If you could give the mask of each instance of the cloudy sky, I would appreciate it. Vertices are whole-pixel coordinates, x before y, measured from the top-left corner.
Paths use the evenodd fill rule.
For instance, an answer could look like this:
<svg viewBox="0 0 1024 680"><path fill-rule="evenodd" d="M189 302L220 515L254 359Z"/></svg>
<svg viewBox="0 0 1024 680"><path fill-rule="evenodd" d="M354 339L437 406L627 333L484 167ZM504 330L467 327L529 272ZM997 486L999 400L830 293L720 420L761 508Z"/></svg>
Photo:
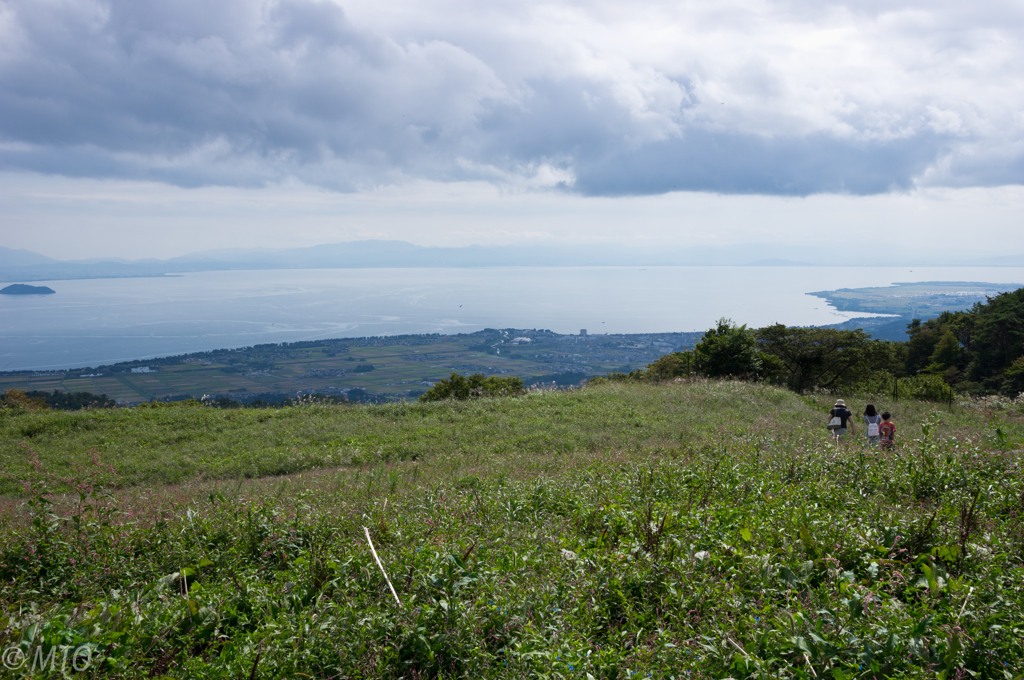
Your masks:
<svg viewBox="0 0 1024 680"><path fill-rule="evenodd" d="M827 243L838 238L851 244L883 238L895 248L912 249L928 243L1000 254L1024 252L1024 6L1019 2L742 0L661 3L420 0L0 0L0 244L60 257L163 257L227 246L298 246L366 238L398 238L424 245L515 243Z"/></svg>

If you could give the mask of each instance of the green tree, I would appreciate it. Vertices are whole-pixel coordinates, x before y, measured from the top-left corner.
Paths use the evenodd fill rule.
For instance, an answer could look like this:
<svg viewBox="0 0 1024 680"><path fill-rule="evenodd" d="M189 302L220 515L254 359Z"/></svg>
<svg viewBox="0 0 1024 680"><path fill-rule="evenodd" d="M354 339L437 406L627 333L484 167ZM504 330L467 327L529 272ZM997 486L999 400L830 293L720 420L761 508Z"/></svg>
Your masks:
<svg viewBox="0 0 1024 680"><path fill-rule="evenodd" d="M50 408L62 410L77 410L87 408L113 408L117 406L117 402L106 395L97 395L87 392L65 392L55 389L52 393L41 391L31 391L24 393L29 397L35 399L42 399Z"/></svg>
<svg viewBox="0 0 1024 680"><path fill-rule="evenodd" d="M716 327L708 330L694 349L697 368L702 374L713 377L731 376L738 377L760 376L763 365L757 349L754 331L747 329L746 325L738 326L728 319L722 318L717 322Z"/></svg>
<svg viewBox="0 0 1024 680"><path fill-rule="evenodd" d="M861 330L841 330L826 328L810 328L788 327L782 324L776 324L758 330L756 334L759 349L765 354L776 359L782 367L781 377L792 389L802 390L814 387L829 387L856 382L865 379L871 371L890 366L896 351L893 344L873 340Z"/></svg>
<svg viewBox="0 0 1024 680"><path fill-rule="evenodd" d="M909 340L906 344L906 371L909 375L926 374L940 375L948 383L966 391L1015 393L1017 382L1015 363L1024 353L1024 288L990 297L985 303L977 303L967 312L944 312L937 317L924 322L915 319L908 327Z"/></svg>
<svg viewBox="0 0 1024 680"><path fill-rule="evenodd" d="M1002 389L1005 378L1003 374L1017 359L1024 355L1024 288L1012 292L1004 293L988 299L986 303L976 303L969 313L974 319L970 329L970 338L967 346L972 359L967 372L972 379L980 382L987 388L993 390Z"/></svg>
<svg viewBox="0 0 1024 680"><path fill-rule="evenodd" d="M913 319L907 327L907 331L909 338L906 344L906 357L905 370L908 375L914 375L927 367L941 336L941 322L937 319L932 319L922 323L921 319Z"/></svg>
<svg viewBox="0 0 1024 680"><path fill-rule="evenodd" d="M930 362L924 372L934 374L944 374L948 369L957 367L959 363L961 350L960 343L951 329L947 329L942 335L933 352L930 358Z"/></svg>
<svg viewBox="0 0 1024 680"><path fill-rule="evenodd" d="M1019 358L1004 371L1004 378L1003 391L1008 394L1015 395L1024 393L1024 356Z"/></svg>
<svg viewBox="0 0 1024 680"><path fill-rule="evenodd" d="M689 352L674 352L662 356L647 366L643 377L648 380L657 381L670 380L677 377L685 376L693 370L693 358Z"/></svg>
<svg viewBox="0 0 1024 680"><path fill-rule="evenodd" d="M441 401L449 399L460 400L481 397L514 396L523 393L524 389L522 379L518 377L488 377L481 374L476 374L466 377L454 372L448 379L443 379L435 383L427 392L420 396L420 401Z"/></svg>

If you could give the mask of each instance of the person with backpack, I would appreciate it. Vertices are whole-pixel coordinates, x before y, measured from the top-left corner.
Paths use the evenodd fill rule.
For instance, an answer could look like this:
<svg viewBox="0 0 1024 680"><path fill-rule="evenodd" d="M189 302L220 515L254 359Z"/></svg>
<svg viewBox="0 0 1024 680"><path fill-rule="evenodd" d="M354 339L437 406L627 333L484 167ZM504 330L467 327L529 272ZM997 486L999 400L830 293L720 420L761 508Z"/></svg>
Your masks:
<svg viewBox="0 0 1024 680"><path fill-rule="evenodd" d="M866 431L867 443L869 446L878 444L880 439L879 429L883 419L877 412L873 404L867 404L864 414L864 420L866 424Z"/></svg>
<svg viewBox="0 0 1024 680"><path fill-rule="evenodd" d="M882 422L879 427L880 442L882 450L890 450L894 449L894 442L896 427L894 423L890 421L891 415L889 412L882 412Z"/></svg>
<svg viewBox="0 0 1024 680"><path fill-rule="evenodd" d="M847 408L844 400L838 398L834 407L830 410L827 423L827 427L831 432L833 437L837 442L847 434L848 428L851 435L854 434L853 420L852 419L853 413Z"/></svg>

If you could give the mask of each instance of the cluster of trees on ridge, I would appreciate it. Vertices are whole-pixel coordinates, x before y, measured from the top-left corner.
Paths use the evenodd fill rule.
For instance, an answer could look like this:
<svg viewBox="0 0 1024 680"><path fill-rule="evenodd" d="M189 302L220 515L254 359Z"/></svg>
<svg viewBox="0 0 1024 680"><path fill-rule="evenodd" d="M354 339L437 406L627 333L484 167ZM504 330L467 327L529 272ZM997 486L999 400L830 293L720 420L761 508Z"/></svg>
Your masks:
<svg viewBox="0 0 1024 680"><path fill-rule="evenodd" d="M988 299L987 303L977 303L967 312L944 312L938 317L921 323L915 320L908 328L910 339L906 344L906 370L917 373L941 376L945 382L963 391L977 393L999 393L1015 396L1024 391L1024 288L1012 292L1004 293Z"/></svg>
<svg viewBox="0 0 1024 680"><path fill-rule="evenodd" d="M65 392L58 390L51 392L34 390L27 391L12 389L0 393L0 410L28 411L53 409L60 410L79 410L85 408L112 408L117 406L117 402L105 395L97 395L87 392Z"/></svg>
<svg viewBox="0 0 1024 680"><path fill-rule="evenodd" d="M485 376L481 374L466 376L453 372L448 379L442 379L434 384L429 390L419 397L420 401L466 400L472 398L481 397L517 396L525 392L523 380L518 377L505 377Z"/></svg>
<svg viewBox="0 0 1024 680"><path fill-rule="evenodd" d="M875 340L861 330L789 327L779 324L752 330L723 319L703 336L692 352L677 352L663 356L642 371L607 376L611 380L663 380L693 374L715 377L729 376L772 381L799 391L814 388L828 389L858 387L878 392L893 391L899 379L903 395L940 400L955 391L976 394L1000 393L1014 397L1024 391L1024 289L1000 294L961 312L947 312L923 323L916 318L908 326L908 342Z"/></svg>

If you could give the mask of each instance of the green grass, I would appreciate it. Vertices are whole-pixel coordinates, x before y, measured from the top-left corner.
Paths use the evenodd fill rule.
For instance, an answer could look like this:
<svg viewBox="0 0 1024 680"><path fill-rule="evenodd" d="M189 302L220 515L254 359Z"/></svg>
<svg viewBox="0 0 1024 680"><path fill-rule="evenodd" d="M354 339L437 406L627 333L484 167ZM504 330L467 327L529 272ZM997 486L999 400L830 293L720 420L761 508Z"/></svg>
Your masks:
<svg viewBox="0 0 1024 680"><path fill-rule="evenodd" d="M889 454L828 443L823 424L832 396L801 397L776 388L732 382L697 381L660 386L620 384L506 400L365 407L308 406L277 411L222 411L187 405L106 412L21 414L0 420L8 497L0 502L0 647L17 646L27 654L90 657L85 677L266 678L444 678L949 677L1019 678L1024 671L1024 502L1019 405L960 404L951 411L918 401L894 405L901 446ZM402 604L396 604L366 544L366 526Z"/></svg>
<svg viewBox="0 0 1024 680"><path fill-rule="evenodd" d="M122 409L73 412L33 412L0 420L0 494L17 492L27 473L26 450L31 449L50 473L67 477L84 463L98 458L104 469L115 468L116 475L94 470L94 478L107 485L180 483L190 479L253 478L347 465L362 465L454 455L503 457L513 453L546 455L585 452L664 452L722 433L732 436L757 431L759 420L767 415L797 436L822 440L822 423L832 397L803 398L778 388L737 383L687 383L666 386L616 385L557 394L538 392L518 399L451 402L442 404L400 403L378 406L312 406L274 410L221 410L183 403ZM937 406L920 402L906 401L890 406L898 425L913 427ZM944 415L945 431L986 428L977 409L956 408Z"/></svg>
<svg viewBox="0 0 1024 680"><path fill-rule="evenodd" d="M733 424L744 430L749 420L758 416L746 401L757 394L760 406L798 429L812 426L814 417L796 396L771 388L696 390L685 387L632 386L564 393L534 393L519 399L452 402L440 404L400 403L376 407L352 406L313 406L275 410L221 410L181 403L153 407L77 412L38 412L0 420L0 466L9 473L0 479L0 493L16 491L23 476L26 449L32 449L49 471L67 477L77 464L97 456L105 467L113 466L118 474L101 476L106 483L133 484L177 483L201 476L208 479L268 476L342 465L425 459L441 455L502 456L517 452L542 455L602 451L665 451Z"/></svg>

